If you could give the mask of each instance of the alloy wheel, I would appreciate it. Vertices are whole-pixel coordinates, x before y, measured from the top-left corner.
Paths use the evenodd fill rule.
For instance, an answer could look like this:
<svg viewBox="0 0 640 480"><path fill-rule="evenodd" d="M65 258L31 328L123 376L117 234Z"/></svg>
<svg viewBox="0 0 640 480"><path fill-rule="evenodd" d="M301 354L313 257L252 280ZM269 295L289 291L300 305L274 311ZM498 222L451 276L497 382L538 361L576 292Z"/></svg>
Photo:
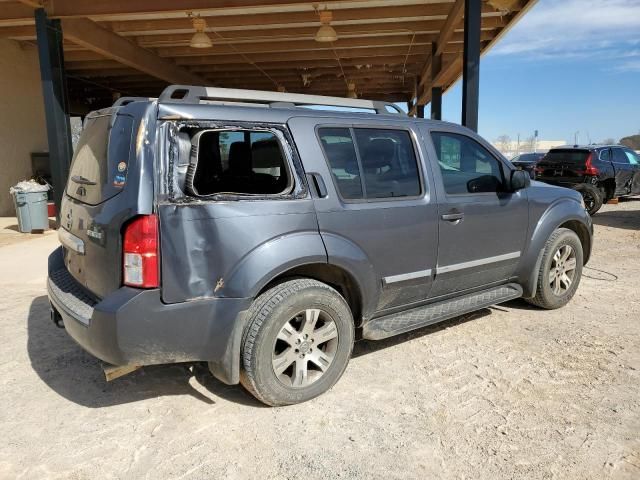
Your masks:
<svg viewBox="0 0 640 480"><path fill-rule="evenodd" d="M287 321L281 329L275 342L272 354L272 364L274 373L280 382L289 387L305 387L319 380L331 365L336 353L339 339L338 331L335 321L325 312L319 309L307 309Z"/></svg>
<svg viewBox="0 0 640 480"><path fill-rule="evenodd" d="M575 252L570 245L561 245L556 251L553 256L548 281L555 296L563 296L570 288L574 280L577 261Z"/></svg>

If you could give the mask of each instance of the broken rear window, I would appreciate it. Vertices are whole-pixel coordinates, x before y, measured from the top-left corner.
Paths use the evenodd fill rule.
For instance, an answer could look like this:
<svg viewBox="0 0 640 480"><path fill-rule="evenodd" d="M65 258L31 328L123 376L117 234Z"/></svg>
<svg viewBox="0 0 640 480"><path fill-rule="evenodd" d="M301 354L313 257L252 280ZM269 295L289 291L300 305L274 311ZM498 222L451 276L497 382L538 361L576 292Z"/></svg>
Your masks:
<svg viewBox="0 0 640 480"><path fill-rule="evenodd" d="M283 149L279 139L271 130L234 130L212 129L198 131L191 138L190 160L185 183L186 189L191 195L202 196L221 194L272 195L287 193L291 190L290 177Z"/></svg>

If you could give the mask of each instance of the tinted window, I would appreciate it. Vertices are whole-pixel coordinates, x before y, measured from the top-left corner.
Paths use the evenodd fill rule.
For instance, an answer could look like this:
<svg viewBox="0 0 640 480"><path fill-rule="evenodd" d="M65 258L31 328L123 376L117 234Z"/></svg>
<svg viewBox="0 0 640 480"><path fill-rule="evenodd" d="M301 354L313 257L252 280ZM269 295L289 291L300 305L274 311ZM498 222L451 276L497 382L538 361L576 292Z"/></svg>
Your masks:
<svg viewBox="0 0 640 480"><path fill-rule="evenodd" d="M353 128L356 142L351 135L352 130L345 128L321 128L319 132L320 139L331 169L336 185L342 197L346 199L372 199L417 196L421 191L417 163L412 141L408 132L397 130L371 129ZM356 153L357 148L359 159Z"/></svg>
<svg viewBox="0 0 640 480"><path fill-rule="evenodd" d="M346 199L363 199L363 193L358 162L355 149L349 128L321 128L319 132L320 139L327 158L337 187L341 196Z"/></svg>
<svg viewBox="0 0 640 480"><path fill-rule="evenodd" d="M386 198L416 196L420 194L420 181L416 159L412 141L408 132L400 130L366 129L354 129L361 161L367 198Z"/></svg>
<svg viewBox="0 0 640 480"><path fill-rule="evenodd" d="M126 181L132 140L133 118L123 115L117 115L115 121L111 115L99 115L86 118L84 129L77 144L69 175L69 180L67 186L67 194L76 199L92 205L98 204L114 196L122 190Z"/></svg>
<svg viewBox="0 0 640 480"><path fill-rule="evenodd" d="M626 156L624 151L620 148L612 148L612 161L616 163L630 164L628 157Z"/></svg>
<svg viewBox="0 0 640 480"><path fill-rule="evenodd" d="M568 149L564 150L550 150L543 159L544 163L559 164L566 164L583 165L585 162L590 152L586 150L581 150Z"/></svg>
<svg viewBox="0 0 640 480"><path fill-rule="evenodd" d="M503 190L504 178L501 163L486 149L476 141L463 135L441 132L431 132L445 189L448 194L456 194L498 192Z"/></svg>
<svg viewBox="0 0 640 480"><path fill-rule="evenodd" d="M610 149L606 148L608 149L601 150L599 154L599 159L602 161L610 161L611 159Z"/></svg>

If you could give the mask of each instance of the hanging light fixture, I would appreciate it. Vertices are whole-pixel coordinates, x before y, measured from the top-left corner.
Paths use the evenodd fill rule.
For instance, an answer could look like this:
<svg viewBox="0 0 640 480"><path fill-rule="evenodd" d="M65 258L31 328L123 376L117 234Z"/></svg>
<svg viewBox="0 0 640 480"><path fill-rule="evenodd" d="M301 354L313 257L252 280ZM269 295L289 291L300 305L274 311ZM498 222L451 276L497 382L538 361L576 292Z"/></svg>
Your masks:
<svg viewBox="0 0 640 480"><path fill-rule="evenodd" d="M358 98L358 96L356 92L356 86L354 82L350 82L349 81L348 86L347 98L356 99Z"/></svg>
<svg viewBox="0 0 640 480"><path fill-rule="evenodd" d="M204 31L206 28L206 22L202 17L196 16L192 18L193 29L194 27L195 32L190 41L189 45L193 48L212 48L212 42L208 35Z"/></svg>
<svg viewBox="0 0 640 480"><path fill-rule="evenodd" d="M332 20L332 12L327 10L323 10L319 12L321 25L319 29L316 34L315 39L316 42L335 42L338 38L337 33L334 28L330 25Z"/></svg>

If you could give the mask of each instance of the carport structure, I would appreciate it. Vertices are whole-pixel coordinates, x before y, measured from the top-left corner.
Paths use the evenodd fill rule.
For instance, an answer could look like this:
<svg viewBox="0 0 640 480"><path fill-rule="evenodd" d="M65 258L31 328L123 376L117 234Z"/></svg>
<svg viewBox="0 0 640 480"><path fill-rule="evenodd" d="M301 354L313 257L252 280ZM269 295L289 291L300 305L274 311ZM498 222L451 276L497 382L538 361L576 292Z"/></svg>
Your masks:
<svg viewBox="0 0 640 480"><path fill-rule="evenodd" d="M46 0L0 1L0 37L38 44L38 48L54 183L65 178L71 153L68 116L109 105L120 96L156 96L167 84L199 84L213 86L367 98L407 103L410 114L424 116L424 105L431 102L431 117L440 119L442 95L463 73L462 123L477 130L480 54L488 50L537 0L329 0L313 2L294 0Z"/></svg>

